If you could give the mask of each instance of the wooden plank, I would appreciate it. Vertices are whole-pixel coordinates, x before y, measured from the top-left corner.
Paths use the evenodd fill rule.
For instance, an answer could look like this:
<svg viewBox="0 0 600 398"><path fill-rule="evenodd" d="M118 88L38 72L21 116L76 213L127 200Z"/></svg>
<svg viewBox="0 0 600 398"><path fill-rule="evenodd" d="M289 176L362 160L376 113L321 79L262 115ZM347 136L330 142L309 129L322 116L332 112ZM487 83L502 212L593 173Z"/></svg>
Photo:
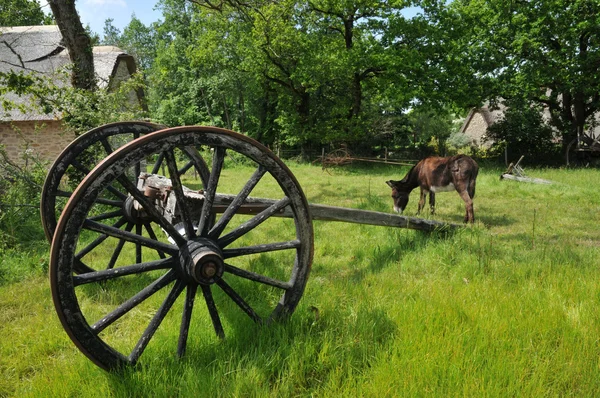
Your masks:
<svg viewBox="0 0 600 398"><path fill-rule="evenodd" d="M523 177L517 176L510 174L503 174L502 176L501 174L501 179L508 179L522 182L526 182L538 184L552 184L552 182L547 180L536 178Z"/></svg>
<svg viewBox="0 0 600 398"><path fill-rule="evenodd" d="M390 227L405 228L426 231L457 229L463 226L461 225L441 222L434 220L429 220L413 217L408 217L396 214L365 210L339 207L315 204L309 204L311 215L313 220L344 222ZM273 204L275 200L262 198L248 197L237 213L244 214L256 214ZM217 195L213 204L213 210L220 212L224 211L229 204L236 197L232 195ZM286 217L292 217L291 210L287 207L273 216Z"/></svg>

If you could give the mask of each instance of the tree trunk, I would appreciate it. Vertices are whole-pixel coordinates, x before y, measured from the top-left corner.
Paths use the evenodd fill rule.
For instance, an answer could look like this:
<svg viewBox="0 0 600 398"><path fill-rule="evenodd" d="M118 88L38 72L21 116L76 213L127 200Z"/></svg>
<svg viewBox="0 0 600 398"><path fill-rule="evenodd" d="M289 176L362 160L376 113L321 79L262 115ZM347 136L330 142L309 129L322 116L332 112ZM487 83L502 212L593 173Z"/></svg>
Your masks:
<svg viewBox="0 0 600 398"><path fill-rule="evenodd" d="M87 90L95 90L96 86L96 81L94 69L92 46L90 36L83 27L76 9L74 0L47 0L49 4L66 46L69 52L70 59L73 64L72 83L74 87Z"/></svg>
<svg viewBox="0 0 600 398"><path fill-rule="evenodd" d="M351 119L359 116L361 110L362 100L362 79L360 73L355 72L352 84L352 104L348 118Z"/></svg>

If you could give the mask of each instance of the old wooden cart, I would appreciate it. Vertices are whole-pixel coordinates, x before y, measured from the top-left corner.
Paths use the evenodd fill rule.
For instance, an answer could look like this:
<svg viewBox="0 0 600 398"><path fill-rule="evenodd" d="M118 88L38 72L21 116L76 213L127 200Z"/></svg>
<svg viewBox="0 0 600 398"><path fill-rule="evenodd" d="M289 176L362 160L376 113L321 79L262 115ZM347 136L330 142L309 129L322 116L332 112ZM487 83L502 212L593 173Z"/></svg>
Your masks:
<svg viewBox="0 0 600 398"><path fill-rule="evenodd" d="M568 144L566 154L566 166L586 166L600 158L600 137L593 131L578 134L577 138L574 139Z"/></svg>
<svg viewBox="0 0 600 398"><path fill-rule="evenodd" d="M209 127L187 127L169 128L145 122L126 122L102 126L79 137L63 151L51 168L44 186L41 207L42 221L51 246L50 281L54 304L62 325L78 348L98 366L108 369L136 364L165 318L177 323L180 330L172 349L180 356L185 353L197 291L201 292L212 328L220 338L240 315L260 323L281 319L294 311L304 291L313 259L313 219L361 223L432 231L456 226L432 221L384 213L309 204L294 175L270 150L246 136L222 129ZM255 167L252 174L229 173L222 167L228 157ZM263 185L270 192L279 192L274 200L249 196L260 193ZM176 299L185 291L180 305ZM97 164L91 171L85 164Z"/></svg>

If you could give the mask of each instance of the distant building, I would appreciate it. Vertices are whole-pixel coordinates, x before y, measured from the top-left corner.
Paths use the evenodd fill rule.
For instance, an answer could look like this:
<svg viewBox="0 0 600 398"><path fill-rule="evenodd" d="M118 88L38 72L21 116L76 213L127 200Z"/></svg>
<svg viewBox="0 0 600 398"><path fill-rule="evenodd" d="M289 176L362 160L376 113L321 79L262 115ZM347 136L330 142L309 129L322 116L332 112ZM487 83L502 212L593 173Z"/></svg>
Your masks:
<svg viewBox="0 0 600 398"><path fill-rule="evenodd" d="M10 159L20 164L25 150L29 151L50 163L75 136L66 132L61 121L63 115L52 113L44 113L26 105L31 104L32 98L10 93L2 98L19 105L25 105L25 112L18 108L5 109L0 101L0 144L4 145ZM28 26L24 27L0 27L0 72L17 72L32 73L51 78L57 86L71 84L65 81L63 71L71 65L68 51L62 41L62 36L57 26ZM136 72L136 65L133 57L116 47L108 46L93 47L94 65L99 87L109 89L120 82L126 80ZM141 100L142 92L132 93L133 100Z"/></svg>
<svg viewBox="0 0 600 398"><path fill-rule="evenodd" d="M493 144L493 140L488 137L487 132L488 127L503 119L507 107L500 102L492 108L487 104L479 108L475 108L471 109L459 131L470 137L472 146L488 148ZM600 139L600 113L596 113L594 120L590 122L591 126L586 131L587 135L595 139ZM542 119L545 123L550 124L551 117L548 109L544 109L542 115ZM554 128L556 134L555 139L557 143L561 141L560 136Z"/></svg>
<svg viewBox="0 0 600 398"><path fill-rule="evenodd" d="M487 135L487 129L493 124L501 120L504 116L504 110L507 108L503 105L499 105L498 108L490 109L487 104L479 108L475 108L471 109L459 131L468 136L471 140L471 145L477 147L489 148L494 142Z"/></svg>

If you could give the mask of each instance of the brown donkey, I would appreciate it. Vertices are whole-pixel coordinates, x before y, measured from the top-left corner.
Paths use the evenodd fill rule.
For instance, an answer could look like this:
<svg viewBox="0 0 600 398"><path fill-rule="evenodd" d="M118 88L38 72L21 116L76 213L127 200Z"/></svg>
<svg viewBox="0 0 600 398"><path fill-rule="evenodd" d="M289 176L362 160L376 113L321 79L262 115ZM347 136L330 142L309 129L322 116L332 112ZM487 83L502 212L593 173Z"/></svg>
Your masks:
<svg viewBox="0 0 600 398"><path fill-rule="evenodd" d="M412 167L405 177L400 181L390 180L386 182L392 189L392 197L394 201L394 210L399 213L403 212L408 202L410 192L417 187L420 187L420 197L417 215L422 210L425 204L426 196L429 192L429 201L432 215L435 209L435 193L456 190L464 201L466 209L465 222L474 223L473 199L475 194L476 179L478 174L478 165L471 157L463 155L448 157L429 157L422 160Z"/></svg>

